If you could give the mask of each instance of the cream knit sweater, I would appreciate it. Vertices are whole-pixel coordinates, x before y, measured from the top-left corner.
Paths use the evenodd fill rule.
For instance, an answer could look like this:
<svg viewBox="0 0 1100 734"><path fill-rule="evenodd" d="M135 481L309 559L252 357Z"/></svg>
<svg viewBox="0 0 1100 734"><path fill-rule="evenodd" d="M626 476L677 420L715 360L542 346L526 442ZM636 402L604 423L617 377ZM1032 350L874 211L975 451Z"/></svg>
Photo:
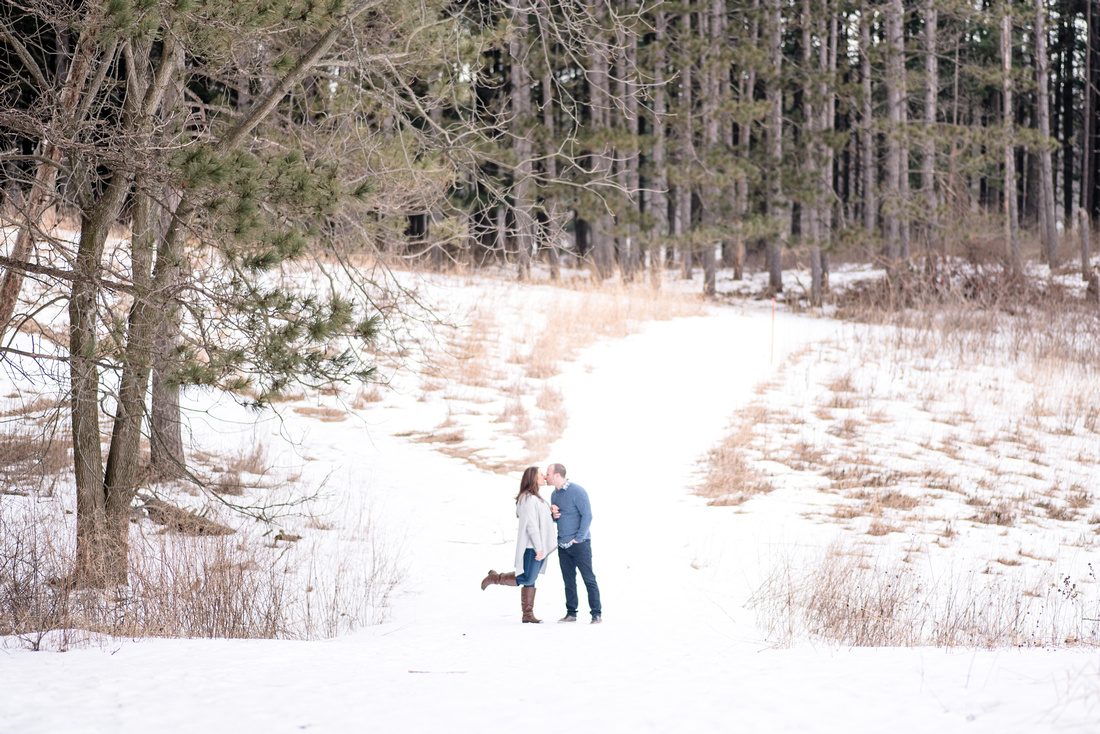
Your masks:
<svg viewBox="0 0 1100 734"><path fill-rule="evenodd" d="M523 573L523 559L525 550L530 548L548 555L556 546L554 538L556 532L548 502L526 494L518 503L516 512L518 520L518 526L515 564L517 576ZM547 572L545 562L540 570L540 574Z"/></svg>

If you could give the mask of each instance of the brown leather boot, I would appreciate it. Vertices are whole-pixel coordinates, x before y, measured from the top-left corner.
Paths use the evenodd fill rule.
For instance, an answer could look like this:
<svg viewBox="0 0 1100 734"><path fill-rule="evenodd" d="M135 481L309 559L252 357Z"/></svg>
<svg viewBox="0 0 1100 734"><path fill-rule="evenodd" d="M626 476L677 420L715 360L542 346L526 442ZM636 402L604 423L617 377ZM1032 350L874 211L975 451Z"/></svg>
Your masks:
<svg viewBox="0 0 1100 734"><path fill-rule="evenodd" d="M498 584L500 585L517 586L514 572L499 574L491 569L481 583L481 588L483 591L490 585Z"/></svg>
<svg viewBox="0 0 1100 734"><path fill-rule="evenodd" d="M521 590L521 605L523 614L522 623L542 623L542 621L534 616L533 609L536 589L532 586L524 586Z"/></svg>

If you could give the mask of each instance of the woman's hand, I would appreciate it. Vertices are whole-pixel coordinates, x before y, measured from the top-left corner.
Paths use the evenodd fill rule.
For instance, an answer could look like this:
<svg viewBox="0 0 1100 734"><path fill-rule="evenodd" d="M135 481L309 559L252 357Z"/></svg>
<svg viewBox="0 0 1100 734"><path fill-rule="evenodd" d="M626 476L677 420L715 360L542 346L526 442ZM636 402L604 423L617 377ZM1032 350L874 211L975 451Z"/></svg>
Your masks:
<svg viewBox="0 0 1100 734"><path fill-rule="evenodd" d="M536 551L535 560L538 561L542 561L546 554L540 551Z"/></svg>

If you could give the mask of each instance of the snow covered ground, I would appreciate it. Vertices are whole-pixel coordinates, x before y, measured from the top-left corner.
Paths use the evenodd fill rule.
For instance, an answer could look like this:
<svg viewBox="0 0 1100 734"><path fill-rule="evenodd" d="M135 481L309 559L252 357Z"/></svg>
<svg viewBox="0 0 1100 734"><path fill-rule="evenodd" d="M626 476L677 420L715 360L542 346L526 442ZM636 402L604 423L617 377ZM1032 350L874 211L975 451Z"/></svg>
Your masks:
<svg viewBox="0 0 1100 734"><path fill-rule="evenodd" d="M507 570L513 553L517 473L499 475L412 437L451 419L486 431L485 421L453 414L455 395L394 385L394 395L353 411L353 419L330 422L290 410L280 424L218 423L216 410L195 428L199 441L218 435L223 443L265 441L281 462L295 465L304 484L320 484L369 512L374 528L401 549L405 579L380 623L324 641L100 640L62 652L31 652L11 643L0 650L0 732L440 732L682 731L705 732L1100 732L1100 653L1097 646L1017 649L847 648L800 638L780 647L745 604L777 562L797 548L818 549L853 529L822 521L822 494L812 484L787 483L738 507L711 507L690 491L699 481L699 461L748 407L761 399L756 386L770 380L798 403L791 380L778 381L781 367L813 345L832 343L849 328L831 320L783 313L753 304L713 307L701 315L653 322L624 338L601 340L581 352L551 381L568 415L568 425L537 461L558 461L589 491L594 506L593 549L604 609L603 625L586 624L583 590L580 624L554 624L565 610L556 564L539 580L535 611L547 624L521 625L517 589L477 585L487 569ZM1088 493L1097 493L1096 464L1080 481ZM1090 542L1075 549L1075 564L1097 556ZM495 448L522 451L504 435ZM957 553L975 554L975 544L959 543ZM290 450L273 433L294 439Z"/></svg>

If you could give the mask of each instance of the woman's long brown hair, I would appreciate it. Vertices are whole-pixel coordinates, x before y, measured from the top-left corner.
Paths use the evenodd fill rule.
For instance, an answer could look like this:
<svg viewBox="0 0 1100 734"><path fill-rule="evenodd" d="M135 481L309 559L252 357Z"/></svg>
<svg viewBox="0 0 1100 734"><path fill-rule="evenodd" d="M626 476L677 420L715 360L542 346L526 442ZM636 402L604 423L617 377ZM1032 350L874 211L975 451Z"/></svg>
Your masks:
<svg viewBox="0 0 1100 734"><path fill-rule="evenodd" d="M539 488L537 483L538 467L533 466L527 468L524 472L521 479L519 492L516 497L516 504L526 494L530 494L541 500L543 499L539 493Z"/></svg>

